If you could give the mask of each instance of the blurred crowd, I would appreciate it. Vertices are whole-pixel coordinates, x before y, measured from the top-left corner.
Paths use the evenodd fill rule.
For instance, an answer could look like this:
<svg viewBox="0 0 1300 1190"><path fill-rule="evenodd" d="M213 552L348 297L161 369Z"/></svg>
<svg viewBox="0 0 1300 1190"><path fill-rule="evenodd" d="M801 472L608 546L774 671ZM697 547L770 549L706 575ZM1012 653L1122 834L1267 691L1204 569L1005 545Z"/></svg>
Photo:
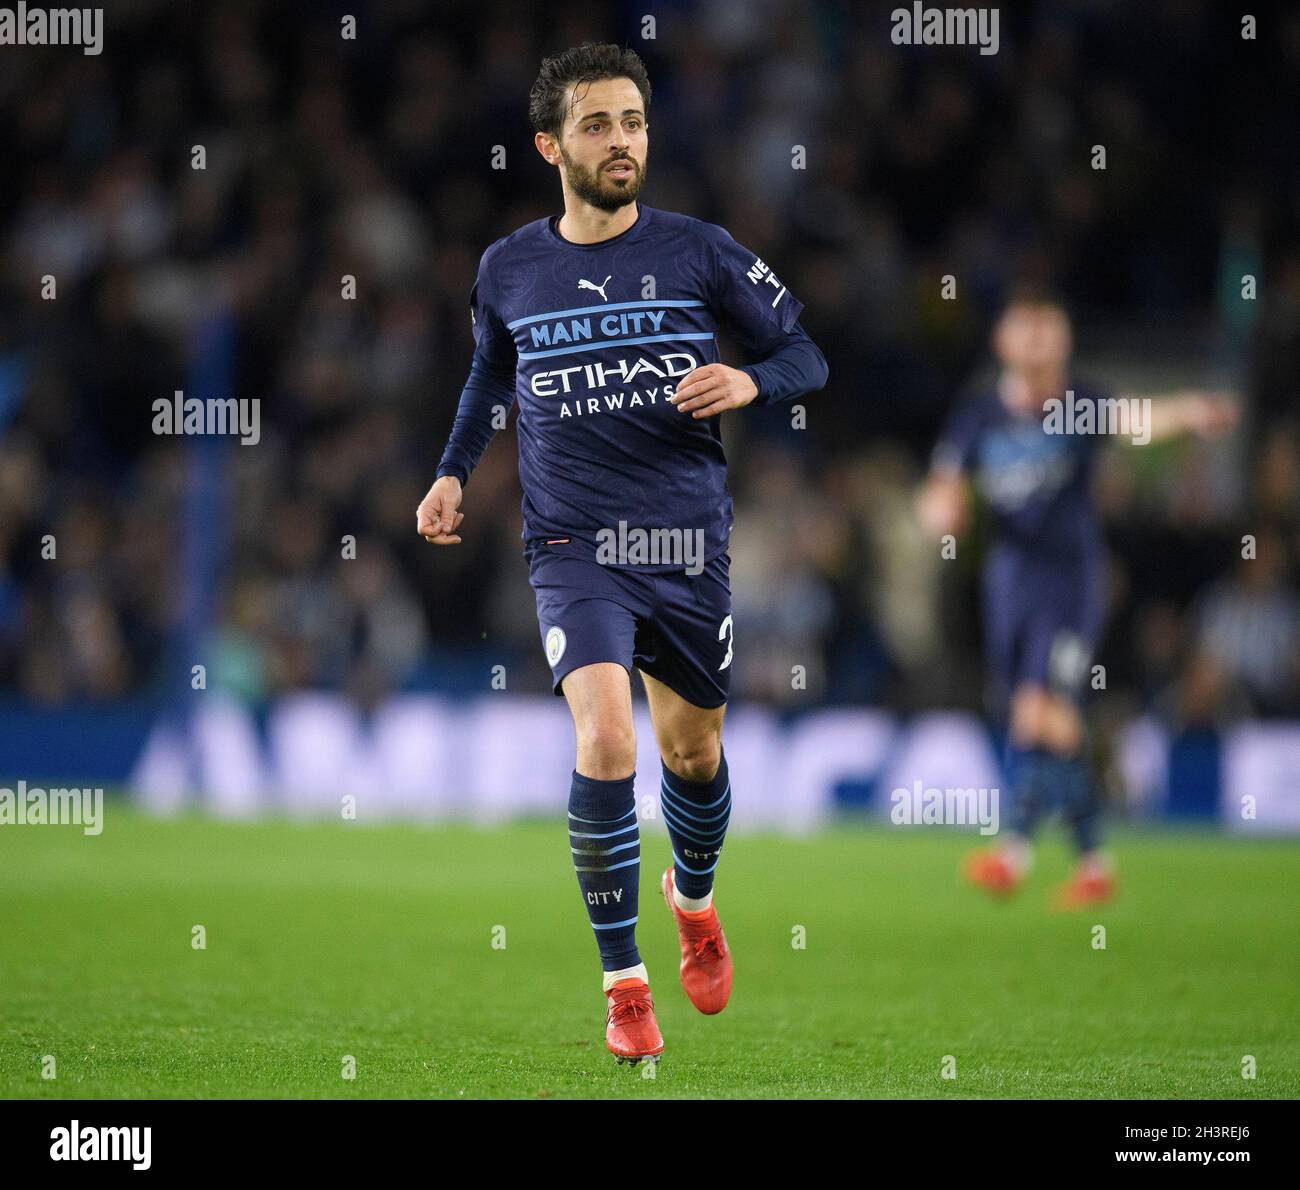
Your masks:
<svg viewBox="0 0 1300 1190"><path fill-rule="evenodd" d="M526 98L542 55L590 37L629 43L646 59L654 85L645 201L717 222L766 259L807 307L803 322L830 362L830 385L806 402L807 428L792 428L789 409L749 409L726 424L737 523L731 548L737 631L734 696L792 709L837 700L899 707L982 704L975 549L946 564L916 521L915 493L943 417L987 363L986 331L1010 283L1050 282L1072 305L1082 363L1117 361L1103 383L1154 376L1230 387L1243 401L1244 423L1230 443L1108 449L1097 485L1112 551L1112 614L1101 654L1111 704L1198 724L1229 715L1300 715L1300 405L1300 184L1293 96L1300 74L1300 14L1272 17L1253 43L1209 0L1135 6L1061 1L1002 6L1001 51L892 45L887 4L713 0L701 4L277 3L127 0L107 11L104 54L10 47L0 81L6 161L0 184L0 696L51 706L170 696L201 661L208 681L254 702L304 686L345 689L366 705L397 689L485 690L497 664L513 691L549 689L520 542L513 428L502 431L466 487L462 546L435 550L415 535L415 507L431 481L473 352L467 298L481 250L520 224L561 209L558 181L532 148ZM175 392L261 400L261 442L215 445L217 493L195 492L199 443L152 433L152 403ZM195 337L227 315L236 346L229 393L189 390ZM214 558L215 588L196 617L194 552ZM344 14L357 17L356 40L339 37ZM1242 300L1242 275L1257 277L1258 297Z"/></svg>

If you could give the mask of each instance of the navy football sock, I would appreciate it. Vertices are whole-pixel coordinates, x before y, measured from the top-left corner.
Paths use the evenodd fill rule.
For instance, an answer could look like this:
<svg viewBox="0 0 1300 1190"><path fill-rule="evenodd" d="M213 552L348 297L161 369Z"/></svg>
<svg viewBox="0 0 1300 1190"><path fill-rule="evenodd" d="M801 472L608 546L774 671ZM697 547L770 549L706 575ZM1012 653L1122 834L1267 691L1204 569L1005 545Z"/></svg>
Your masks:
<svg viewBox="0 0 1300 1190"><path fill-rule="evenodd" d="M703 899L713 888L714 873L729 821L731 797L727 762L723 753L716 775L707 782L688 782L664 765L662 771L661 804L672 847L674 863L674 884L685 898Z"/></svg>
<svg viewBox="0 0 1300 1190"><path fill-rule="evenodd" d="M1061 788L1063 815L1070 828L1076 847L1081 855L1097 849L1100 841L1100 806L1087 761L1081 753L1067 758L1055 758L1055 779Z"/></svg>
<svg viewBox="0 0 1300 1190"><path fill-rule="evenodd" d="M613 781L600 781L573 772L568 815L571 848L579 884L598 943L603 971L613 971L636 966L641 962L635 940L640 870L639 825L635 810L634 777Z"/></svg>
<svg viewBox="0 0 1300 1190"><path fill-rule="evenodd" d="M1009 822L1011 830L1027 839L1031 838L1040 822L1053 808L1058 794L1053 777L1053 758L1046 750L1039 748L1022 749L1008 744L1005 770L1011 793L1011 811Z"/></svg>

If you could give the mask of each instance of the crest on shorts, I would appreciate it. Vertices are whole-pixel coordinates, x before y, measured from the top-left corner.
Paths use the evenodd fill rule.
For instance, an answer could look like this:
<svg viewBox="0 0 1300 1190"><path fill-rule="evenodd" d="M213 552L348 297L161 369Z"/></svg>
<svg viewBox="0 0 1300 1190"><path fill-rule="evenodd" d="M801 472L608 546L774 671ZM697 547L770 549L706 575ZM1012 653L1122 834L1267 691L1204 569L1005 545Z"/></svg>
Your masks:
<svg viewBox="0 0 1300 1190"><path fill-rule="evenodd" d="M545 649L547 658L551 667L557 665L564 653L567 641L564 631L559 626L553 626L548 631L545 638Z"/></svg>
<svg viewBox="0 0 1300 1190"><path fill-rule="evenodd" d="M1076 691L1082 686L1088 673L1090 653L1086 639L1078 633L1068 630L1062 630L1053 637L1048 660L1048 677L1054 685L1067 693Z"/></svg>

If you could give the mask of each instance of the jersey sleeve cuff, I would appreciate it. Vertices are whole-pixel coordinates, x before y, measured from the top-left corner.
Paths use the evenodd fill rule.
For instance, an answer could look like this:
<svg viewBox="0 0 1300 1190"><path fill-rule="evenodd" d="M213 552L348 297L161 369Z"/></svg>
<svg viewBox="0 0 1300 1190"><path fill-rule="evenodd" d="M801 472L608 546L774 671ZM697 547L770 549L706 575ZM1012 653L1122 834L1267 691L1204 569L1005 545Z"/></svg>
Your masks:
<svg viewBox="0 0 1300 1190"><path fill-rule="evenodd" d="M738 369L750 377L755 385L757 391L752 403L754 404L763 405L767 404L766 396L764 390L760 373L755 370L755 365L744 365Z"/></svg>

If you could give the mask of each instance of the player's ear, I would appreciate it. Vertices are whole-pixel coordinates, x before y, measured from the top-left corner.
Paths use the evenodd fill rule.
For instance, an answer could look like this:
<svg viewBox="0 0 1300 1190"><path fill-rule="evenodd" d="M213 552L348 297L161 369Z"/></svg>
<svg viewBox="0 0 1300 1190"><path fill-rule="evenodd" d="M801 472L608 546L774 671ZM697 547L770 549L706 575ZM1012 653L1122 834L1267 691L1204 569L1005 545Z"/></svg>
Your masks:
<svg viewBox="0 0 1300 1190"><path fill-rule="evenodd" d="M534 141L537 150L549 164L555 166L559 164L561 159L557 142L551 134L544 132L537 132Z"/></svg>
<svg viewBox="0 0 1300 1190"><path fill-rule="evenodd" d="M1002 344L1004 336L1005 315L1001 315L994 324L989 333L989 349L995 357L1000 357Z"/></svg>

